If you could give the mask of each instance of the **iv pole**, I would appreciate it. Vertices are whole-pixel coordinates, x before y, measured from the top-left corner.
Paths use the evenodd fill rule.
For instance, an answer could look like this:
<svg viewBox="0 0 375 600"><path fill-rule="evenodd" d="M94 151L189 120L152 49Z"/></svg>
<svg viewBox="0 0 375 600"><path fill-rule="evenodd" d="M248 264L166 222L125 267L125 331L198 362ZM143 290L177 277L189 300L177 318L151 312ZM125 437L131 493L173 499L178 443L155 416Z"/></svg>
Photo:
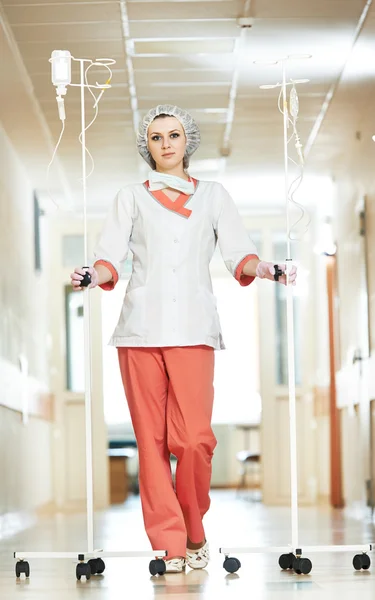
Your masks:
<svg viewBox="0 0 375 600"><path fill-rule="evenodd" d="M79 581L83 575L88 581L93 575L102 574L105 569L105 564L102 559L106 557L156 557L150 563L149 568L151 575L163 575L166 569L165 561L161 558L166 556L167 552L163 550L143 551L128 551L106 552L101 549L94 550L93 505L93 473L92 450L92 395L91 391L92 373L91 345L90 306L90 290L86 286L84 292L84 347L85 369L85 421L86 447L87 535L87 550L71 552L40 552L18 551L13 553L17 561L15 568L17 579L23 573L28 578L30 574L30 566L26 559L42 558L47 559L75 559L78 563L76 567L76 576ZM82 179L83 218L84 230L84 263L88 264L87 198L86 137L85 98L85 88L101 89L101 93L95 102L94 109L105 90L111 87L109 83L92 85L85 83L85 63L89 66L108 67L116 62L112 59L98 59L94 61L87 59L77 59L70 55L70 51L54 51L50 60L53 70L53 82L57 87L57 99L59 114L64 126L65 114L64 102L61 96L66 94L66 85L80 87L81 109ZM80 83L76 84L71 83L71 59L80 63ZM54 61L60 60L60 73L54 72Z"/></svg>
<svg viewBox="0 0 375 600"><path fill-rule="evenodd" d="M279 559L279 565L282 570L293 569L296 574L309 574L313 568L310 558L302 557L303 551L320 553L356 551L361 553L354 556L353 561L353 567L357 570L369 568L371 563L370 558L367 553L375 549L375 543L368 543L356 545L346 545L308 546L301 547L299 539L298 504L297 438L296 407L294 335L293 289L288 283L288 277L292 263L290 239L290 222L289 207L290 201L288 137L287 133L289 118L287 95L287 86L305 82L309 80L295 80L287 81L286 70L286 65L289 60L310 58L310 55L291 55L265 64L281 64L282 70L282 83L261 86L262 89L282 88L283 137L284 159L287 242L286 272L287 280L287 326L288 368L290 443L291 506L291 544L278 547L220 548L219 552L225 556L223 567L228 573L235 573L241 566L240 561L236 558L228 556L234 553L282 553ZM300 159L303 165L303 158L300 148L299 139L296 146Z"/></svg>

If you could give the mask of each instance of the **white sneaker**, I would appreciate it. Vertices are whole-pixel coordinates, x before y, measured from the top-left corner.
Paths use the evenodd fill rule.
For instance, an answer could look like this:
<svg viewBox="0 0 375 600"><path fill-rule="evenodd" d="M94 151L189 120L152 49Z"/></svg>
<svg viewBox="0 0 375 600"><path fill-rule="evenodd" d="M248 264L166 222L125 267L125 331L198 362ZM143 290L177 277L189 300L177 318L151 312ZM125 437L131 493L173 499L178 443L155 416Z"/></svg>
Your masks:
<svg viewBox="0 0 375 600"><path fill-rule="evenodd" d="M185 559L183 558L173 558L165 561L166 565L166 573L180 573L185 569L186 563Z"/></svg>
<svg viewBox="0 0 375 600"><path fill-rule="evenodd" d="M187 549L186 553L186 557L187 563L191 569L202 569L207 566L210 559L209 545L207 541L204 546L198 550L191 550Z"/></svg>

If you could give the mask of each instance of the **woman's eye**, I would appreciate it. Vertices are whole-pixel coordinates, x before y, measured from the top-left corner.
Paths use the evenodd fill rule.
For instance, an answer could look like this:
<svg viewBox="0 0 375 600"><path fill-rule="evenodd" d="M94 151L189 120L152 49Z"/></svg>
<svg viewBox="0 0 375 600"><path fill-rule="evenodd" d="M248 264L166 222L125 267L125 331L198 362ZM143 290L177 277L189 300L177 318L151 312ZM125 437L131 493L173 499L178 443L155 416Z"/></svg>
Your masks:
<svg viewBox="0 0 375 600"><path fill-rule="evenodd" d="M161 138L161 136L157 135L153 135L155 136L151 136L152 141L159 141ZM180 134L176 132L177 133L172 133L170 137L173 138L177 138L181 135Z"/></svg>

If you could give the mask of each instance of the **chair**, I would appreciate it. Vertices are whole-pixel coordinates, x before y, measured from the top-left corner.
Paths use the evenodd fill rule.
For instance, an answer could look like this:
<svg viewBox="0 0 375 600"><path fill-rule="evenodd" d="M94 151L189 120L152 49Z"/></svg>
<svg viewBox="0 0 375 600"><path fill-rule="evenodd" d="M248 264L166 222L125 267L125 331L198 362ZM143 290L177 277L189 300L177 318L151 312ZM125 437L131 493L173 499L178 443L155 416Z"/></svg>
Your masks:
<svg viewBox="0 0 375 600"><path fill-rule="evenodd" d="M236 457L241 466L241 478L237 487L237 496L241 490L249 489L253 490L260 489L260 462L261 457L260 453L243 450L237 453ZM253 500L257 499L254 493L250 496L246 499Z"/></svg>

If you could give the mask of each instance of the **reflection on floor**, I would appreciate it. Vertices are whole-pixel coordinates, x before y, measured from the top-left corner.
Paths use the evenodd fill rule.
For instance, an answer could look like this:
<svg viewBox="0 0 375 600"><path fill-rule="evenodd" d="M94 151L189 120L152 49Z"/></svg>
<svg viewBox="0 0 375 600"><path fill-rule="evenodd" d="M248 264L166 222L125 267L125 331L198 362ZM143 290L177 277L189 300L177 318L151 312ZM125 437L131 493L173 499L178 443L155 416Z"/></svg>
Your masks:
<svg viewBox="0 0 375 600"><path fill-rule="evenodd" d="M310 555L313 565L313 571L307 576L299 576L292 572L282 572L278 566L278 556L274 554L237 554L243 566L237 573L229 574L222 568L223 558L218 551L218 547L284 545L290 542L290 512L288 508L265 507L258 502L250 502L237 498L232 491L215 491L211 493L212 505L205 521L206 532L211 546L212 560L206 571L193 571L189 569L183 574L169 574L162 577L151 577L148 571L149 559L107 559L104 575L78 582L75 577L75 564L70 560L30 560L31 574L28 580L15 578L13 552L21 550L40 551L85 551L85 515L57 515L43 518L32 528L0 541L0 598L7 600L22 596L23 600L76 600L86 598L93 600L163 600L167 598L171 600L244 600L250 598L258 600L278 600L296 598L303 600L327 599L336 597L341 599L375 600L375 555L369 571L354 571L352 565L353 553L325 553ZM307 545L338 544L355 544L373 541L375 537L374 525L369 515L353 514L322 507L300 509L300 543ZM117 506L95 516L95 545L106 550L149 550L149 545L143 527L139 498L132 498L123 506Z"/></svg>

